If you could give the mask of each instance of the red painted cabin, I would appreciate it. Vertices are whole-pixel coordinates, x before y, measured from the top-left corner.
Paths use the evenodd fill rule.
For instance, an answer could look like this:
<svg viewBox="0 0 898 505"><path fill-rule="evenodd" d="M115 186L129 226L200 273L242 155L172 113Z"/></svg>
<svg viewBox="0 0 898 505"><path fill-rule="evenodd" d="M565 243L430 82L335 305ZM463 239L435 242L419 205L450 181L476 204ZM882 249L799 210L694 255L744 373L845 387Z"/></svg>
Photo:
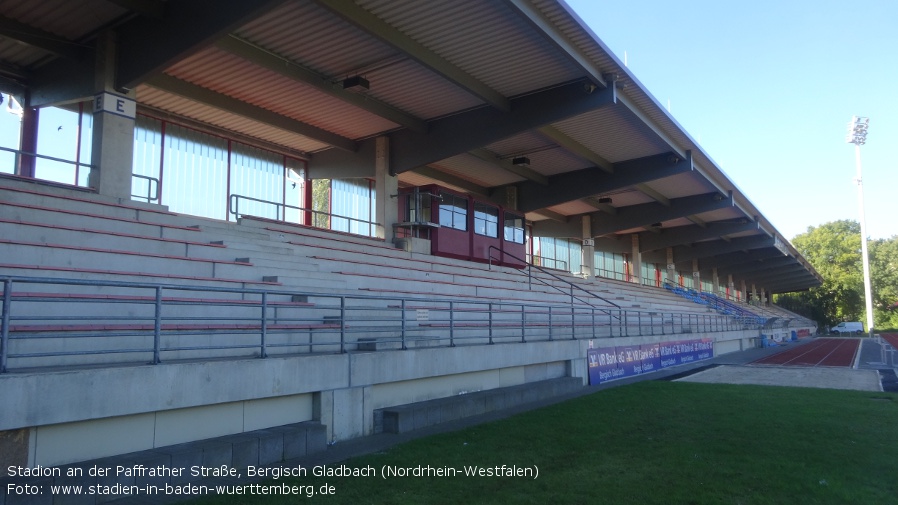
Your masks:
<svg viewBox="0 0 898 505"><path fill-rule="evenodd" d="M431 254L488 263L491 255L494 263L521 268L525 266L524 225L524 215L504 208L494 203L480 200L436 185L430 185L414 188L406 188L399 191L399 207L401 236L409 236L431 239Z"/></svg>

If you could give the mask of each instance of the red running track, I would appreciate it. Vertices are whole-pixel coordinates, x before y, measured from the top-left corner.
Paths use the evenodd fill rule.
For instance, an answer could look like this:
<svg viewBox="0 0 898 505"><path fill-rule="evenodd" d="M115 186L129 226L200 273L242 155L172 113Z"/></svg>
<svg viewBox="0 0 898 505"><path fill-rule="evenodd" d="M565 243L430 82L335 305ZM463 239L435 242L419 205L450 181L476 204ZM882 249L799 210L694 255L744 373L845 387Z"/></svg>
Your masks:
<svg viewBox="0 0 898 505"><path fill-rule="evenodd" d="M756 360L749 364L758 365L815 366L848 367L853 366L856 355L860 348L860 339L836 338L822 338L807 344Z"/></svg>
<svg viewBox="0 0 898 505"><path fill-rule="evenodd" d="M898 350L898 333L892 333L888 334L881 334L881 338Z"/></svg>

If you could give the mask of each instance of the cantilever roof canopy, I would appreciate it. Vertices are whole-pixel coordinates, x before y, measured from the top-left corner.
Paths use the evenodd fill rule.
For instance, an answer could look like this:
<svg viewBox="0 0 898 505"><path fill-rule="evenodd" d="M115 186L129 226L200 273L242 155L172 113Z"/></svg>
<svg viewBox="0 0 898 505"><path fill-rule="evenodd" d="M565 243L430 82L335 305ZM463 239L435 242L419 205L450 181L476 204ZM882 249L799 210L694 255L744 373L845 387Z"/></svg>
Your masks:
<svg viewBox="0 0 898 505"><path fill-rule="evenodd" d="M439 184L497 200L515 199L538 235L581 237L581 216L588 215L598 248L629 251L629 235L639 233L644 260L666 264L667 247L688 272L696 258L701 267L781 293L820 285L821 278L673 118L567 5L559 0L463 0L424 2L413 0L254 0L87 0L79 3L66 0L0 1L0 90L30 97L32 107L84 100L94 95L95 42L111 30L115 34L117 54L116 88L135 91L140 108L235 134L308 158L312 177L372 177L375 136L390 137L390 166L403 185Z"/></svg>

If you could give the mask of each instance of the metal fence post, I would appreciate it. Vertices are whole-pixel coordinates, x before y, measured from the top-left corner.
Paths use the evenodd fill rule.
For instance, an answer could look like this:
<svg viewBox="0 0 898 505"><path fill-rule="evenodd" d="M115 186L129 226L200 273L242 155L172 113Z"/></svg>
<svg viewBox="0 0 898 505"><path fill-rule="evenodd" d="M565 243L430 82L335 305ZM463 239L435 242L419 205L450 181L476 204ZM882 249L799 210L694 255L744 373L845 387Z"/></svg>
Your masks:
<svg viewBox="0 0 898 505"><path fill-rule="evenodd" d="M0 373L7 373L7 366L9 339L9 328L10 310L12 283L12 279L3 279L3 296L2 319L2 327L0 335Z"/></svg>
<svg viewBox="0 0 898 505"><path fill-rule="evenodd" d="M263 292L262 295L261 307L262 311L261 328L261 341L260 358L267 358L266 340L267 338L267 292Z"/></svg>
<svg viewBox="0 0 898 505"><path fill-rule="evenodd" d="M450 334L450 347L455 347L454 338L454 302L450 300L449 305L449 316L450 324L449 328Z"/></svg>
<svg viewBox="0 0 898 505"><path fill-rule="evenodd" d="M159 364L161 361L160 355L161 339L162 313L162 286L155 286L155 306L154 331L153 364Z"/></svg>
<svg viewBox="0 0 898 505"><path fill-rule="evenodd" d="M575 330L576 326L575 321L576 323L576 318L575 309L572 303L571 308L571 333L572 333L571 337L572 339L576 339ZM572 289L572 294L573 292L573 287Z"/></svg>
<svg viewBox="0 0 898 505"><path fill-rule="evenodd" d="M488 328L489 332L489 344L494 344L493 337L493 304L489 302L488 306L489 326Z"/></svg>
<svg viewBox="0 0 898 505"><path fill-rule="evenodd" d="M552 312L553 307L549 305L548 322L548 336L550 341L553 340L553 319L552 315L553 311Z"/></svg>
<svg viewBox="0 0 898 505"><path fill-rule="evenodd" d="M401 300L401 350L407 350L406 337L406 301L403 297Z"/></svg>
<svg viewBox="0 0 898 505"><path fill-rule="evenodd" d="M346 297L341 295L340 300L340 353L345 353L345 331L346 323L345 325L346 303Z"/></svg>
<svg viewBox="0 0 898 505"><path fill-rule="evenodd" d="M522 303L521 308L521 342L524 343L526 342L526 324L525 326L526 318L526 314L525 307Z"/></svg>
<svg viewBox="0 0 898 505"><path fill-rule="evenodd" d="M594 306L591 310L591 319L592 325L591 323L592 331L592 338L595 339L596 337L596 323L595 314L596 310Z"/></svg>

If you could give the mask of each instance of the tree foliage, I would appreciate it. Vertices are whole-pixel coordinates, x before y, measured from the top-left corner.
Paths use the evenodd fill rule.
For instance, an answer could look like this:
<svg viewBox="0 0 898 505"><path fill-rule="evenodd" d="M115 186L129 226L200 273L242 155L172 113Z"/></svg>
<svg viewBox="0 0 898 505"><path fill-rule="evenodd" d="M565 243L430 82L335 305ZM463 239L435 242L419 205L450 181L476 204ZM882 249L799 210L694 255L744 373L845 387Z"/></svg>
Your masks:
<svg viewBox="0 0 898 505"><path fill-rule="evenodd" d="M779 295L776 300L779 305L829 326L845 321L865 321L865 311L860 224L851 220L840 220L809 228L806 233L796 236L792 242L795 247L824 278L823 284L806 292ZM898 328L898 311L892 311L888 308L898 300L898 236L887 239L880 239L868 243L870 262L874 312L874 327L879 328Z"/></svg>

